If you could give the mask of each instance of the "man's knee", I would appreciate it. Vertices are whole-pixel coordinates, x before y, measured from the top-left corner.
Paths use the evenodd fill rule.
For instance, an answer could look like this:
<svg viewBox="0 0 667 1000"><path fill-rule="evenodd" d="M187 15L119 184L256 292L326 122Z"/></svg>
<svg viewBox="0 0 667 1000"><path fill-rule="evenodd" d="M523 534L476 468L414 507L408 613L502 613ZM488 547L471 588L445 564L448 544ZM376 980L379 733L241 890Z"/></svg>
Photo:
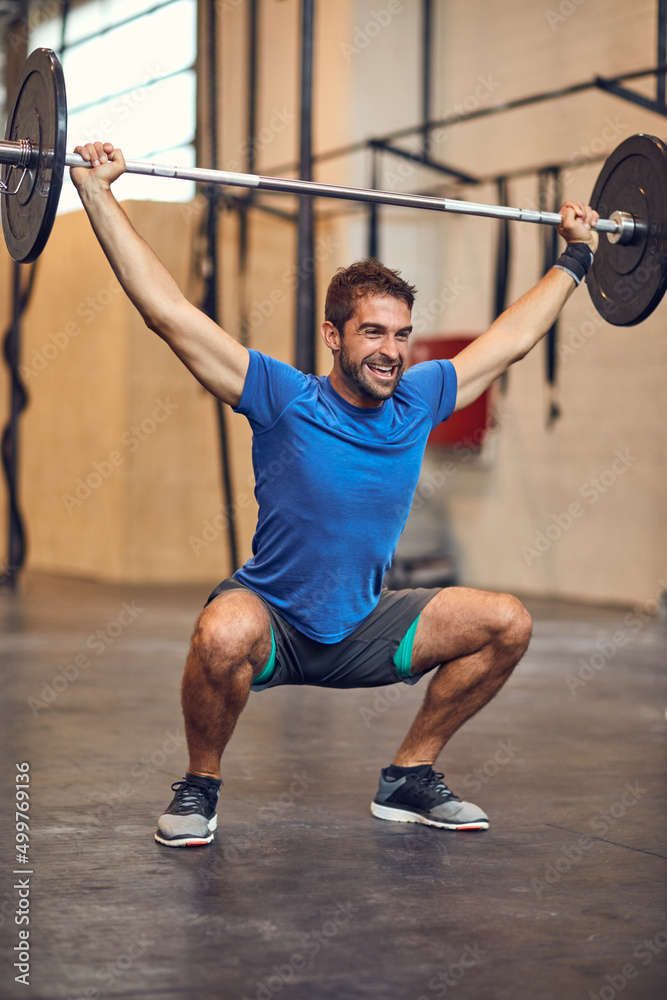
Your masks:
<svg viewBox="0 0 667 1000"><path fill-rule="evenodd" d="M271 647L271 633L269 616L259 599L244 592L232 591L219 596L204 609L196 623L192 638L191 651L201 664L205 673L215 675L232 671L250 662L253 667L261 666L269 658Z"/></svg>
<svg viewBox="0 0 667 1000"><path fill-rule="evenodd" d="M499 638L505 645L514 647L521 656L529 644L532 632L532 617L519 599L509 594L497 594L497 617Z"/></svg>

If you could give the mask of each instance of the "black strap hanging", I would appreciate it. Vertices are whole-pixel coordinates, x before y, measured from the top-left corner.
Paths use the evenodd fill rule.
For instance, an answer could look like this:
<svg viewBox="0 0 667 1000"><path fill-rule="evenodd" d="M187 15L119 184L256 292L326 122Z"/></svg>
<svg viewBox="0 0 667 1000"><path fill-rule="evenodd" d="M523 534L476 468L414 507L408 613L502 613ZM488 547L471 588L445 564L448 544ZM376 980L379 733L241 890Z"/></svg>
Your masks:
<svg viewBox="0 0 667 1000"><path fill-rule="evenodd" d="M10 378L10 413L8 421L3 430L1 445L2 462L8 493L8 527L7 558L4 566L0 568L0 585L8 585L12 590L16 588L18 576L25 562L27 546L24 522L19 503L19 418L28 404L28 395L20 371L21 321L30 301L37 271L37 264L33 264L29 271L27 281L24 286L22 276L25 266L15 262L13 266L13 277L12 320L3 341L4 354Z"/></svg>
<svg viewBox="0 0 667 1000"><path fill-rule="evenodd" d="M547 427L551 429L562 413L557 398L557 376L558 318L546 334L546 374L548 389L549 405L547 417ZM560 172L558 167L552 167L539 172L539 204L541 210L557 212L560 206L561 194ZM558 234L555 227L544 226L542 230L542 252L544 273L552 267L558 258Z"/></svg>
<svg viewBox="0 0 667 1000"><path fill-rule="evenodd" d="M498 317L507 307L511 257L511 243L509 222L506 218L499 221L497 232L495 270L494 319ZM500 177L496 180L498 204L504 205L509 203L508 186L507 177ZM500 388L502 393L506 394L508 383L508 370L501 375Z"/></svg>
<svg viewBox="0 0 667 1000"><path fill-rule="evenodd" d="M206 218L207 270L202 309L214 322L219 323L218 283L220 270L218 230L220 200L218 187L210 184L206 190L208 209ZM230 575L239 567L237 535L236 510L233 498L232 474L225 405L216 398L215 405L217 419L225 512L227 519L227 535L231 568ZM217 27L218 23L217 7L212 3L209 8L208 65L209 134L211 162L214 169L218 167L218 128L217 111L219 104Z"/></svg>

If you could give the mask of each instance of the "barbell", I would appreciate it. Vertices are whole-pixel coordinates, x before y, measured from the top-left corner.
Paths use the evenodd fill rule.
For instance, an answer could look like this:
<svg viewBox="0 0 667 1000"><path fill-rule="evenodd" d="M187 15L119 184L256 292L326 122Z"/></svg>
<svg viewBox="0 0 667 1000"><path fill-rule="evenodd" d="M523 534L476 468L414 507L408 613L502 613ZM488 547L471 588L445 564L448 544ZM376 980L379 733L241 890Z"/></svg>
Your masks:
<svg viewBox="0 0 667 1000"><path fill-rule="evenodd" d="M623 141L605 162L589 200L601 217L595 228L608 237L601 241L587 281L592 301L604 319L615 325L633 325L647 318L661 300L667 286L667 145L657 137L639 133ZM61 64L53 51L43 48L35 50L25 63L8 116L5 140L0 142L2 221L6 246L13 260L22 263L34 262L46 245L54 222L66 166L91 167L79 155L66 152L67 114L65 83ZM562 223L560 214L421 195L331 185L318 182L127 160L127 172L137 174L277 192L375 203L556 226Z"/></svg>

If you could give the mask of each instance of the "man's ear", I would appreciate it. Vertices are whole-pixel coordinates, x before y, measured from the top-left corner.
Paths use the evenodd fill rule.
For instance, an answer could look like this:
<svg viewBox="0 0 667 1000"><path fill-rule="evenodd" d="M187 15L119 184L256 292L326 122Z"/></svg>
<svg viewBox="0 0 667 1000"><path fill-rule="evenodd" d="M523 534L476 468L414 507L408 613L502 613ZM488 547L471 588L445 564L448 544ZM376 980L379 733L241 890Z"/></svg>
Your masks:
<svg viewBox="0 0 667 1000"><path fill-rule="evenodd" d="M338 329L329 321L324 321L320 330L322 338L326 346L334 352L340 350L340 342L341 338Z"/></svg>

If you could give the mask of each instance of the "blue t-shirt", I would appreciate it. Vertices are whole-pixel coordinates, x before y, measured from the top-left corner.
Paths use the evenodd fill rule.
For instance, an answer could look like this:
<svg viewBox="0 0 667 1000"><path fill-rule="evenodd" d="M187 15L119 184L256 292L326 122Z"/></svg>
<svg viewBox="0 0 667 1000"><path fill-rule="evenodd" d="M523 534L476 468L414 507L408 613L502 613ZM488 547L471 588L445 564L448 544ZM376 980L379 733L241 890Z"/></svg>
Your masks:
<svg viewBox="0 0 667 1000"><path fill-rule="evenodd" d="M286 620L311 639L332 644L349 635L375 608L417 485L427 438L433 427L453 413L457 388L455 369L449 360L429 361L407 369L392 397L373 409L351 405L332 388L329 377L311 376L251 349L249 368L237 411L247 416L253 431L252 455L259 515L252 546L253 556L233 576L272 604Z"/></svg>

